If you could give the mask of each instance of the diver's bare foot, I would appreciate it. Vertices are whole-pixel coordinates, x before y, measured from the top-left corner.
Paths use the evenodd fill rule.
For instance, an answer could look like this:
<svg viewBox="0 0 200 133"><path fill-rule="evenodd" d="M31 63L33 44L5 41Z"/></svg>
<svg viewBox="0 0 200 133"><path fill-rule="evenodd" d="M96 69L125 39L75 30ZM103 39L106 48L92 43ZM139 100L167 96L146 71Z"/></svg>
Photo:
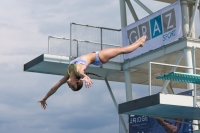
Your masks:
<svg viewBox="0 0 200 133"><path fill-rule="evenodd" d="M139 40L138 38L138 43L140 43L140 46L138 47L143 47L146 40L146 36L142 36Z"/></svg>

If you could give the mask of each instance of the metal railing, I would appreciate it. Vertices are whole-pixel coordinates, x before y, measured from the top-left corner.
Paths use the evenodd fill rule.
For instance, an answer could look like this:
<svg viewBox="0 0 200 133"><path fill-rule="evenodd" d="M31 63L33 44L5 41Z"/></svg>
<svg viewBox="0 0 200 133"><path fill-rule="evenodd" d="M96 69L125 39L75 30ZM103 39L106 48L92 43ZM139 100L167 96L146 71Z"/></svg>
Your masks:
<svg viewBox="0 0 200 133"><path fill-rule="evenodd" d="M57 37L53 36L49 36L48 39L48 53L50 54L67 56L71 59L73 59L82 55L93 52L103 50L101 49L110 48L121 47L122 40L121 37L121 31L120 29L116 29L101 27L87 25L72 23L70 25L70 38ZM124 55L120 55L110 60L111 61L116 62L120 62L120 63L124 61L123 56Z"/></svg>
<svg viewBox="0 0 200 133"><path fill-rule="evenodd" d="M87 25L75 23L71 23L70 26L70 47L72 48L73 42L72 43L73 39L79 40L78 41L77 52L77 56L83 55L89 53L96 51L99 51L103 49L117 47L121 47L122 45L121 33L121 29L115 29L103 27ZM120 55L116 57L110 60L110 61L117 62L124 62L123 55ZM72 49L69 51L73 52L73 50ZM71 53L70 53L71 55L73 54Z"/></svg>

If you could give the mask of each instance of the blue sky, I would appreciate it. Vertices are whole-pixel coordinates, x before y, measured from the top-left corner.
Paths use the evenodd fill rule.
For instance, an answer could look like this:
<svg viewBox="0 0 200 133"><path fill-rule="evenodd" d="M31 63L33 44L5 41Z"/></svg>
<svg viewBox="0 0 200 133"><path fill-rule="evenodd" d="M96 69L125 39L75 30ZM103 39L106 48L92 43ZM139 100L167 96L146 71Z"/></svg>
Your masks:
<svg viewBox="0 0 200 133"><path fill-rule="evenodd" d="M10 1L0 0L1 4L0 5L0 42L1 46L0 53L0 74L0 132L3 133L23 132L30 133L41 132L56 133L97 133L118 132L119 128L119 122L118 115L107 88L105 82L94 80L94 85L89 89L84 88L78 92L74 92L69 89L67 85L63 85L56 93L47 100L48 105L46 110L42 110L39 103L37 103L61 77L61 76L24 72L23 69L23 65L34 58L44 53L47 53L48 47L48 36L57 36L69 38L69 26L70 22L120 29L120 17L119 0L101 0L97 1L93 0L75 0L71 1L61 0L34 0L18 1L14 0ZM111 87L118 103L125 102L125 87L124 83L120 83L110 82ZM167 5L162 3L151 0L141 0L146 4L154 11L157 11ZM146 89L133 85L133 98L137 98L148 93ZM132 3L141 19L148 14L140 8L133 0ZM128 13L128 24L134 22L129 12Z"/></svg>

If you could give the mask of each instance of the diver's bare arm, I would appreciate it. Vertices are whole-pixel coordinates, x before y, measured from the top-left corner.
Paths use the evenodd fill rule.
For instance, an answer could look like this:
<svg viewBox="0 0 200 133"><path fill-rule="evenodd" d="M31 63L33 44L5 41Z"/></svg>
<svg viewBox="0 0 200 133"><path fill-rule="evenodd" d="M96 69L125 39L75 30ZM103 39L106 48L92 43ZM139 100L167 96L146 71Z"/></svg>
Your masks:
<svg viewBox="0 0 200 133"><path fill-rule="evenodd" d="M67 82L65 81L67 81L69 77L68 78L68 74L66 74L63 78L56 83L49 91L43 99L44 100L46 101L50 96L56 92L59 87L65 83Z"/></svg>
<svg viewBox="0 0 200 133"><path fill-rule="evenodd" d="M56 92L59 87L67 81L69 77L67 73L66 72L65 76L52 87L43 99L38 101L39 103L40 101L42 109L46 109L47 104L46 101L50 96Z"/></svg>
<svg viewBox="0 0 200 133"><path fill-rule="evenodd" d="M77 72L81 79L81 80L85 81L86 88L87 88L91 87L92 81L89 76L87 76L84 72L84 70L80 71L82 70L80 70Z"/></svg>
<svg viewBox="0 0 200 133"><path fill-rule="evenodd" d="M80 69L77 71L77 75L82 79L85 77L87 77L87 75L85 73L85 69Z"/></svg>

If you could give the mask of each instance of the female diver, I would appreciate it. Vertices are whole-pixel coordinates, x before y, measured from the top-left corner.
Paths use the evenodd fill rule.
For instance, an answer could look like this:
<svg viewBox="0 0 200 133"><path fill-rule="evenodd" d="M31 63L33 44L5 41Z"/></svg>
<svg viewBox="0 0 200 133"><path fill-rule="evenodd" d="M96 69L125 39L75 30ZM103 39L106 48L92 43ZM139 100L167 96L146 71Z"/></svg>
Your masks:
<svg viewBox="0 0 200 133"><path fill-rule="evenodd" d="M120 54L126 54L131 52L135 50L139 47L143 47L144 43L146 39L146 36L142 36L142 37L132 44L124 47L112 48L103 49L103 50L83 55L75 59L70 62L66 73L64 77L55 84L49 91L43 99L38 101L39 102L40 102L43 109L45 109L47 105L46 102L46 101L51 95L55 93L60 86L67 82L68 86L74 91L77 91L81 89L83 85L83 81L85 81L85 85L87 89L88 88L91 87L92 81L87 75L88 74L93 74L91 73L85 73L85 71L88 65L92 64L96 65L100 65L105 63L109 61L110 59L115 57Z"/></svg>

